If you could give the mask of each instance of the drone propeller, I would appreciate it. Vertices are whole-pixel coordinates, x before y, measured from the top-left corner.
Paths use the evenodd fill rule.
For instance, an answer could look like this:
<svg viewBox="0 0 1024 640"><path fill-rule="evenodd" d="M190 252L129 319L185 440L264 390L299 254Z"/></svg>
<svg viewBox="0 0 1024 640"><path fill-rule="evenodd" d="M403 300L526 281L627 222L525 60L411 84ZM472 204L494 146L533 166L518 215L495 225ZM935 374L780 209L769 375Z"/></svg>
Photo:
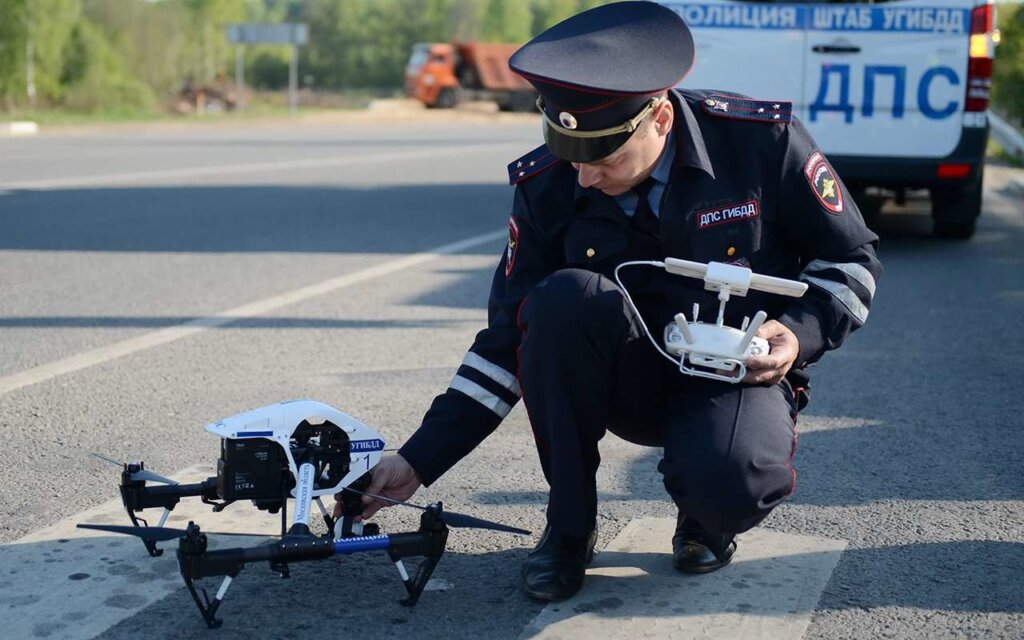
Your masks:
<svg viewBox="0 0 1024 640"><path fill-rule="evenodd" d="M130 479L133 481L147 481L158 482L170 485L176 485L180 483L145 469L140 469L131 474ZM126 464L94 452L90 454L97 458L124 468Z"/></svg>
<svg viewBox="0 0 1024 640"><path fill-rule="evenodd" d="M165 541L183 537L189 534L187 530L168 527L144 527L113 525L77 524L77 528L111 532L136 536L140 538L158 541ZM239 533L231 532L215 532L203 531L204 534L225 535L270 538L275 536L271 534Z"/></svg>
<svg viewBox="0 0 1024 640"><path fill-rule="evenodd" d="M448 526L459 528L479 528L530 536L530 531L525 530L463 514L441 510L439 516ZM427 507L397 500L389 497L367 493L349 487L346 489L356 493L395 504L414 508L426 511Z"/></svg>

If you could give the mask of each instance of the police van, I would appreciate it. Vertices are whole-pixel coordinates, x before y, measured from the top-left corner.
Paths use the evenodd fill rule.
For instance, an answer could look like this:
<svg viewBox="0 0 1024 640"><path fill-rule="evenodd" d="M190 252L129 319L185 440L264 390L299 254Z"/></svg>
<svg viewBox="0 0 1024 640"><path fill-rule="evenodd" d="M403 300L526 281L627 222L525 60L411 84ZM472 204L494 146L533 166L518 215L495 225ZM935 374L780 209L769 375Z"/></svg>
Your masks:
<svg viewBox="0 0 1024 640"><path fill-rule="evenodd" d="M696 60L685 87L731 91L762 99L788 100L839 173L868 219L879 212L884 194L902 204L907 190L928 188L936 236L951 238L970 238L981 210L982 177L988 133L988 109L994 46L994 8L990 0L903 0L836 3L729 0L669 1L660 2L680 14L691 28L696 46Z"/></svg>

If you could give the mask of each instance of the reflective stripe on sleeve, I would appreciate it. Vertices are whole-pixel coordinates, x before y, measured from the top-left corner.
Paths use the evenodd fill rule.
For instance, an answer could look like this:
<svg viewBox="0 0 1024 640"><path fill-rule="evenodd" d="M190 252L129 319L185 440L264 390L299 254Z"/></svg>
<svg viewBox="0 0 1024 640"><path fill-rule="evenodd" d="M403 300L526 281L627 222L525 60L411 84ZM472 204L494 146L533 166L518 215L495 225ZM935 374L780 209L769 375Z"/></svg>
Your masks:
<svg viewBox="0 0 1024 640"><path fill-rule="evenodd" d="M865 323L868 316L868 309L852 289L844 284L831 280L803 274L800 278L825 290L842 303L853 315L861 324Z"/></svg>
<svg viewBox="0 0 1024 640"><path fill-rule="evenodd" d="M817 259L808 264L803 273L823 271L829 269L835 269L841 271L854 280L861 284L869 293L873 298L876 288L875 278L866 268L859 264L855 263L835 263Z"/></svg>
<svg viewBox="0 0 1024 640"><path fill-rule="evenodd" d="M473 381L458 375L453 377L450 387L472 398L490 410L501 418L505 418L513 407L494 394Z"/></svg>
<svg viewBox="0 0 1024 640"><path fill-rule="evenodd" d="M517 396L521 397L521 391L517 378L512 374L500 367L492 363L475 353L468 351L465 356L462 364L470 367L478 371Z"/></svg>

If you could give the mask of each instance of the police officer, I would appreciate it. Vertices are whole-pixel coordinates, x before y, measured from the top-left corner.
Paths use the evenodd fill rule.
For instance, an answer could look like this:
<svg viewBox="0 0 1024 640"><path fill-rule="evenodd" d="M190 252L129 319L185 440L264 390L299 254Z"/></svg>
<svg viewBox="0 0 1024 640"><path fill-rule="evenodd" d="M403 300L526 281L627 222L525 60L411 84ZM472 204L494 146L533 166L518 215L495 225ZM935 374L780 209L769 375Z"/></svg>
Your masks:
<svg viewBox="0 0 1024 640"><path fill-rule="evenodd" d="M522 397L550 489L545 532L521 569L526 594L539 600L562 600L579 590L596 540L598 444L607 429L629 441L665 449L658 467L679 513L673 544L673 565L683 572L710 572L728 564L736 548L734 536L761 522L795 488L796 415L806 400L806 368L864 324L881 269L875 254L877 237L867 229L849 193L786 102L754 100L729 93L674 89L694 63L693 41L687 26L675 12L651 2L620 2L588 10L552 27L522 47L510 60L510 67L537 87L546 144L510 164L508 173L515 188L508 243L492 281L488 326L478 334L446 392L435 399L420 427L397 453L376 466L370 491L405 500L422 484L432 483L490 434ZM757 292L731 301L724 320L733 327L762 308L770 318L758 332L772 347L767 355L749 359L745 379L735 384L686 376L656 352L647 339L642 323L657 337L674 315L700 305L702 321L714 322L718 303L701 282L651 269L624 270L624 283L641 314L635 315L611 275L616 266L627 260L661 260L667 257L741 264L758 273L807 281L810 290L799 300ZM363 518L386 504L367 498Z"/></svg>

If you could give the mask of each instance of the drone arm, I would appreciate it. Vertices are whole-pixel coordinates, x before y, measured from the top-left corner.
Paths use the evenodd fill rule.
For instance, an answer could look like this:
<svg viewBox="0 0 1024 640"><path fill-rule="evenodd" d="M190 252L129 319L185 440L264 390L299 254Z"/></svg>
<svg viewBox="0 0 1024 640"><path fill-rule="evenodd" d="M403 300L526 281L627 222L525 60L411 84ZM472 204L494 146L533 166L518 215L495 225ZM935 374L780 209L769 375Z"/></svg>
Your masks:
<svg viewBox="0 0 1024 640"><path fill-rule="evenodd" d="M122 485L123 500L126 508L130 511L139 511L149 508L162 508L173 509L183 497L202 497L217 498L216 478L212 477L200 483L177 485L159 485L149 486L136 482L129 482Z"/></svg>
<svg viewBox="0 0 1024 640"><path fill-rule="evenodd" d="M308 536L292 538L287 537L274 544L251 547L222 549L211 551L191 550L184 539L179 547L178 555L181 572L186 581L219 576L235 576L249 563L265 561L278 562L288 562L323 559L335 555L348 555L365 551L386 550L392 557L423 556L441 556L446 535L442 541L432 532L417 532L337 539L333 540Z"/></svg>

